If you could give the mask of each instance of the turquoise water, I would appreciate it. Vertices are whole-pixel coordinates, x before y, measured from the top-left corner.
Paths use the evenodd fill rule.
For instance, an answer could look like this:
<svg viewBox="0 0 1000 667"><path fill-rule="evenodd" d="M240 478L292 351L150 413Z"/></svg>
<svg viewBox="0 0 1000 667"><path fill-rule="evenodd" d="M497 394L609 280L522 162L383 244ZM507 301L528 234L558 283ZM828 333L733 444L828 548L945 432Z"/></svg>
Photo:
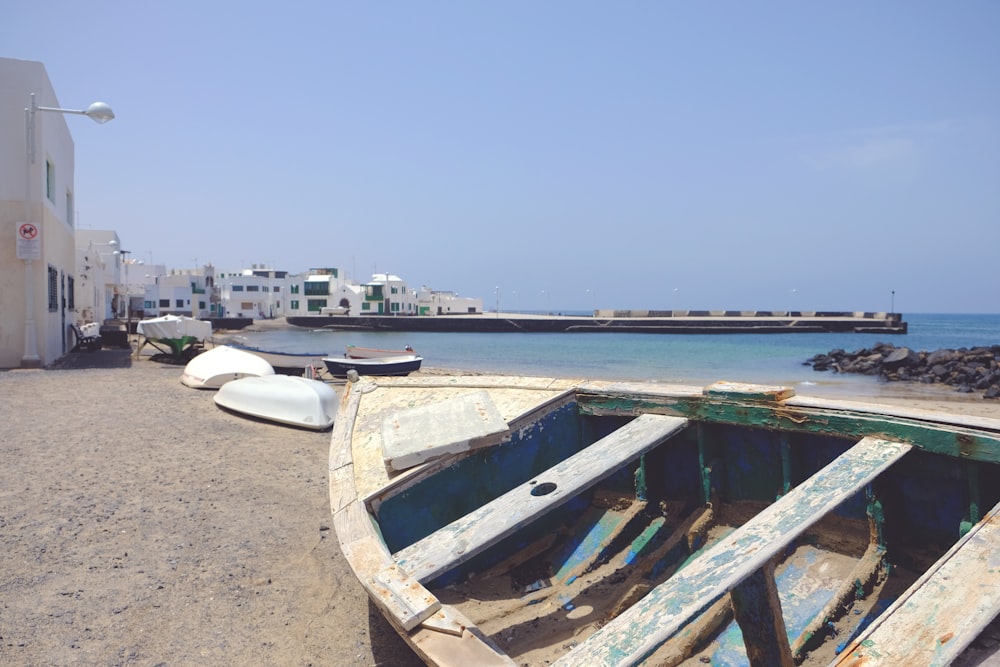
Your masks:
<svg viewBox="0 0 1000 667"><path fill-rule="evenodd" d="M362 332L315 331L303 329L243 333L249 344L267 349L342 355L347 345L399 349L408 344L424 357L424 367L491 373L603 379L654 381L700 385L720 380L796 386L821 384L858 385L877 383L876 378L819 373L802 363L812 356L839 348L851 351L885 342L918 350L969 347L1000 344L1000 315L949 315L919 314L903 316L910 326L908 335L866 334L619 334L611 333L493 334Z"/></svg>

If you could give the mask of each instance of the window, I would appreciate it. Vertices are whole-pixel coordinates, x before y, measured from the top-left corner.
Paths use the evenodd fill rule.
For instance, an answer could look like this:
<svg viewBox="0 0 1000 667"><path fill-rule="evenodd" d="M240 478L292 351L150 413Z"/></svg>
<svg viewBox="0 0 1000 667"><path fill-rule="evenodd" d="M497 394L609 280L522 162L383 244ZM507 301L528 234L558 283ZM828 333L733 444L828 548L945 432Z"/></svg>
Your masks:
<svg viewBox="0 0 1000 667"><path fill-rule="evenodd" d="M272 292L277 293L281 291L281 290L280 286L275 286L273 287L272 288Z"/></svg>
<svg viewBox="0 0 1000 667"><path fill-rule="evenodd" d="M312 282L305 282L305 294L308 296L324 296L329 295L329 283L327 282L312 281Z"/></svg>
<svg viewBox="0 0 1000 667"><path fill-rule="evenodd" d="M50 266L48 268L48 309L50 312L54 312L58 310L58 272L54 267Z"/></svg>
<svg viewBox="0 0 1000 667"><path fill-rule="evenodd" d="M297 300L293 300L289 303L291 304L290 306L292 310L298 310L299 308L299 301Z"/></svg>
<svg viewBox="0 0 1000 667"><path fill-rule="evenodd" d="M307 312L320 312L322 308L327 307L327 299L307 299Z"/></svg>
<svg viewBox="0 0 1000 667"><path fill-rule="evenodd" d="M75 309L75 285L73 276L67 276L67 308L71 310Z"/></svg>
<svg viewBox="0 0 1000 667"><path fill-rule="evenodd" d="M297 284L293 284L290 289L292 294L299 294L300 292L300 286Z"/></svg>
<svg viewBox="0 0 1000 667"><path fill-rule="evenodd" d="M232 287L232 291L235 292L240 292L244 291L244 286L242 285L233 285Z"/></svg>
<svg viewBox="0 0 1000 667"><path fill-rule="evenodd" d="M255 306L254 302L241 302L239 307L243 310L247 310L250 311L254 310L254 306Z"/></svg>
<svg viewBox="0 0 1000 667"><path fill-rule="evenodd" d="M249 285L247 286L246 287L246 291L249 292L259 292L259 286L257 285Z"/></svg>
<svg viewBox="0 0 1000 667"><path fill-rule="evenodd" d="M46 160L46 197L55 205L55 181L54 166L50 160Z"/></svg>
<svg viewBox="0 0 1000 667"><path fill-rule="evenodd" d="M178 308L184 308L185 303L183 299L176 299L175 302L175 307Z"/></svg>
<svg viewBox="0 0 1000 667"><path fill-rule="evenodd" d="M170 307L170 303L169 299L160 299L159 302L159 307L162 308L168 308Z"/></svg>

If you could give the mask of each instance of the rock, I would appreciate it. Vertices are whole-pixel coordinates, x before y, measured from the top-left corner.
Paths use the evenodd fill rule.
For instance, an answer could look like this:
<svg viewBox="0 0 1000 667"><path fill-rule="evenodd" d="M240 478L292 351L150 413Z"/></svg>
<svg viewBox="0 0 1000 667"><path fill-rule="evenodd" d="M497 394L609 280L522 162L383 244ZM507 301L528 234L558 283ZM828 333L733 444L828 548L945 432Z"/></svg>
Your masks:
<svg viewBox="0 0 1000 667"><path fill-rule="evenodd" d="M833 370L837 372L878 375L888 381L916 381L924 383L940 383L955 387L962 392L982 391L984 398L1000 398L1000 345L955 349L941 349L930 352L917 352L907 347L896 348L893 344L878 343L870 349L860 349L850 354L838 348L826 354L818 354L805 362L817 371Z"/></svg>

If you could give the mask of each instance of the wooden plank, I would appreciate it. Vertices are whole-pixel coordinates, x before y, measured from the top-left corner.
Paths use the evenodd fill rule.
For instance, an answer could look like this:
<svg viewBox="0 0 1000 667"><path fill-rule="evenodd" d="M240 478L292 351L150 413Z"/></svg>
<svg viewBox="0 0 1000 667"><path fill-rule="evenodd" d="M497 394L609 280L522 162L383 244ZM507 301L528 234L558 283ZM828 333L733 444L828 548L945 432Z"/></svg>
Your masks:
<svg viewBox="0 0 1000 667"><path fill-rule="evenodd" d="M731 593L734 616L741 629L748 660L751 666L768 667L774 666L793 667L794 662L788 640L776 584L774 578L773 560L769 562L734 587Z"/></svg>
<svg viewBox="0 0 1000 667"><path fill-rule="evenodd" d="M422 582L427 582L478 554L527 524L586 490L629 462L654 448L682 429L687 423L687 419L657 415L642 415L611 434L563 461L536 477L393 555L401 567Z"/></svg>
<svg viewBox="0 0 1000 667"><path fill-rule="evenodd" d="M840 656L835 664L843 666L860 665L949 665L965 649L1000 612L1000 503L961 539L856 639Z"/></svg>
<svg viewBox="0 0 1000 667"><path fill-rule="evenodd" d="M510 432L507 424L485 389L427 405L423 405L392 413L384 419L382 426L382 449L384 462L393 470L400 471L444 455L460 453L475 447L499 443Z"/></svg>
<svg viewBox="0 0 1000 667"><path fill-rule="evenodd" d="M410 630L429 618L441 608L440 601L412 577L398 567L389 554L384 544L376 535L369 516L362 503L356 501L334 515L334 521L343 554L372 601L392 620L404 630Z"/></svg>
<svg viewBox="0 0 1000 667"><path fill-rule="evenodd" d="M864 439L720 542L560 659L557 665L636 665L718 599L756 572L810 526L873 480L911 449L911 445L869 437Z"/></svg>

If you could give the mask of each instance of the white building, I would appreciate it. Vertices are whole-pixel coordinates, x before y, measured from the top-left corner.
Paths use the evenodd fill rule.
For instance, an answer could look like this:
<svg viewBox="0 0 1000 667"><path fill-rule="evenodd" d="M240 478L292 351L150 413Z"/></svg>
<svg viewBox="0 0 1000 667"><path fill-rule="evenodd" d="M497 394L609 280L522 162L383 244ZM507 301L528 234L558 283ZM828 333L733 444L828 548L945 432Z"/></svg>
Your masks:
<svg viewBox="0 0 1000 667"><path fill-rule="evenodd" d="M483 310L483 302L481 298L460 297L454 292L433 290L423 285L417 295L418 311L421 316L468 314L481 314Z"/></svg>
<svg viewBox="0 0 1000 667"><path fill-rule="evenodd" d="M123 310L125 301L122 297L125 281L123 271L123 256L120 241L116 232L105 230L76 230L76 272L75 313L80 322L102 322L125 314Z"/></svg>
<svg viewBox="0 0 1000 667"><path fill-rule="evenodd" d="M416 292L407 288L403 280L397 276L390 274L374 274L371 281L363 285L364 291L364 299L361 304L361 309L358 315L418 315Z"/></svg>
<svg viewBox="0 0 1000 667"><path fill-rule="evenodd" d="M257 319L281 317L286 314L288 285L288 272L255 266L253 268L235 272L221 272L216 275L215 283L218 305L213 311L213 316L224 317L247 317Z"/></svg>
<svg viewBox="0 0 1000 667"><path fill-rule="evenodd" d="M152 318L164 315L185 315L198 319L205 319L215 315L217 304L212 302L212 296L214 292L214 269L210 264L199 270L171 270L169 274L155 276L152 283L145 285L145 292L143 304L143 310L145 318Z"/></svg>
<svg viewBox="0 0 1000 667"><path fill-rule="evenodd" d="M0 176L0 311L4 314L0 328L0 368L35 367L49 364L65 354L75 343L68 326L78 323L75 300L76 272L76 245L74 236L74 144L64 114L42 63L0 57ZM108 118L99 107L94 106L95 114Z"/></svg>

